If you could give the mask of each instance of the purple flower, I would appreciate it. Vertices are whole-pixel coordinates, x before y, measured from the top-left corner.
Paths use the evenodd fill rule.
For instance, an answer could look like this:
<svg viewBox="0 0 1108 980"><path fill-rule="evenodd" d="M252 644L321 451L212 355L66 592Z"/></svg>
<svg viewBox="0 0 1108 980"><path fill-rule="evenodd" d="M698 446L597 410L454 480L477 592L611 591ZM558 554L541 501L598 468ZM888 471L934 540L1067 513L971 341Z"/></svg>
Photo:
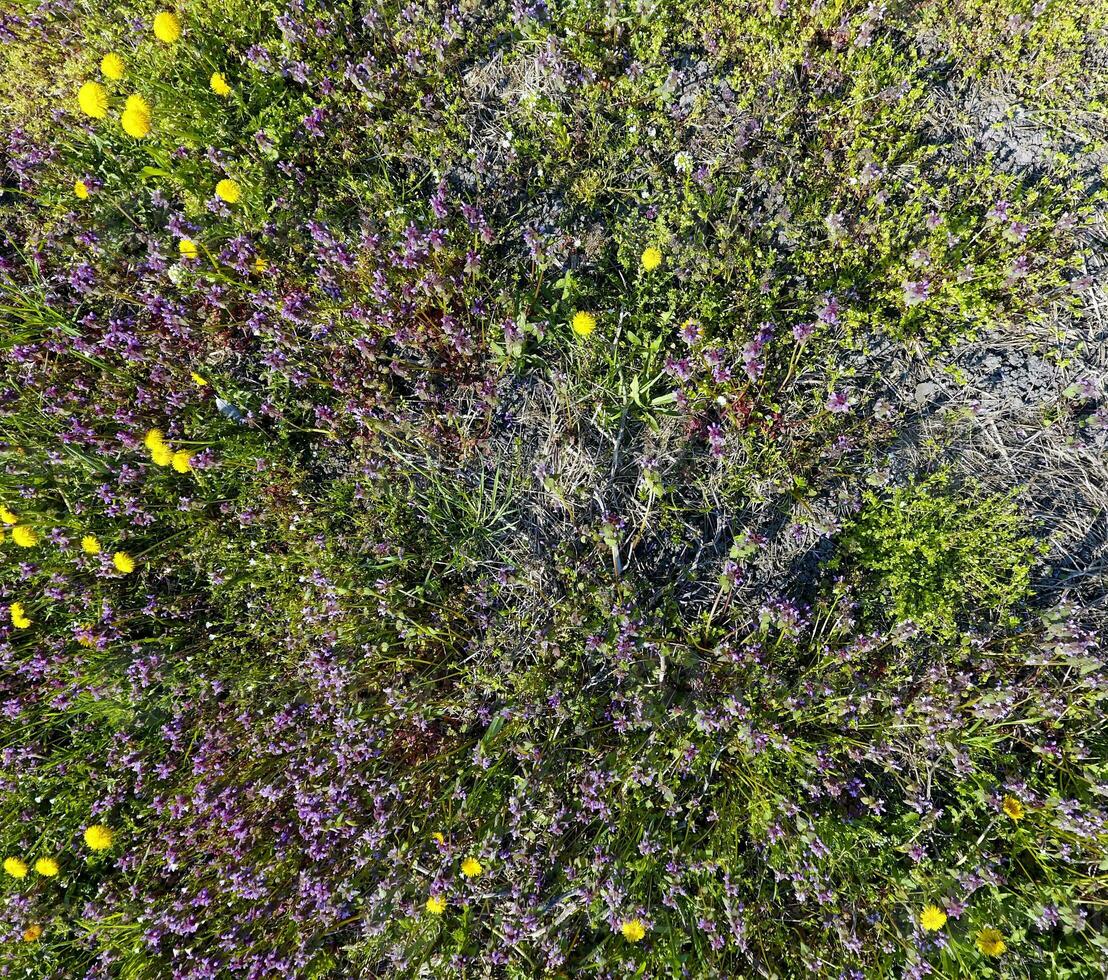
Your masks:
<svg viewBox="0 0 1108 980"><path fill-rule="evenodd" d="M814 332L816 327L815 323L808 322L794 325L792 329L792 333L795 340L799 343L804 343L811 337Z"/></svg>
<svg viewBox="0 0 1108 980"><path fill-rule="evenodd" d="M837 300L832 294L828 293L824 295L821 305L816 310L817 318L821 321L830 325L838 324L840 308Z"/></svg>
<svg viewBox="0 0 1108 980"><path fill-rule="evenodd" d="M713 423L708 426L707 433L710 445L710 450L712 455L717 458L721 458L723 454L725 439L724 432L721 426L717 423Z"/></svg>
<svg viewBox="0 0 1108 980"><path fill-rule="evenodd" d="M993 205L986 214L986 219L991 222L997 222L1007 220L1010 205L1005 199L999 199Z"/></svg>
<svg viewBox="0 0 1108 980"><path fill-rule="evenodd" d="M688 358L676 359L670 356L665 363L664 370L670 375L677 378L682 381L688 380L692 373L692 368Z"/></svg>
<svg viewBox="0 0 1108 980"><path fill-rule="evenodd" d="M681 340L688 345L692 346L698 342L702 337L702 330L698 322L690 319L685 322L680 329L679 334Z"/></svg>
<svg viewBox="0 0 1108 980"><path fill-rule="evenodd" d="M906 281L903 285L905 304L910 307L918 305L928 299L930 294L930 281L925 279L918 281Z"/></svg>

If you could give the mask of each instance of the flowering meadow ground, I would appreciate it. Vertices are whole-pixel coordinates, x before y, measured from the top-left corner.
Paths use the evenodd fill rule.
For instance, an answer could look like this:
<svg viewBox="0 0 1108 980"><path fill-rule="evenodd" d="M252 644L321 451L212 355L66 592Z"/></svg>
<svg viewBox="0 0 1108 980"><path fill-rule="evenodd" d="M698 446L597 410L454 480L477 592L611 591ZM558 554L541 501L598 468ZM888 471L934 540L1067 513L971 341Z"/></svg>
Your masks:
<svg viewBox="0 0 1108 980"><path fill-rule="evenodd" d="M1108 972L1108 542L1108 194L1108 1L1008 0L260 0L180 1L8 0L0 20L0 977L202 980L290 978L1099 978Z"/></svg>

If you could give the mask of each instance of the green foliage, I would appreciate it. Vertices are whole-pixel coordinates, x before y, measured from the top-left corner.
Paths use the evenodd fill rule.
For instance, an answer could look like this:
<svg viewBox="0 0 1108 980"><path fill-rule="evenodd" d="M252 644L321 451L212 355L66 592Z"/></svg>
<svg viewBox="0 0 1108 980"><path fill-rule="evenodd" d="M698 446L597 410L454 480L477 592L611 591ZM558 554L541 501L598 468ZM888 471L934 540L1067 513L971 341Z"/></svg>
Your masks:
<svg viewBox="0 0 1108 980"><path fill-rule="evenodd" d="M887 622L909 620L930 635L952 637L969 617L1003 617L1030 592L1030 573L1044 546L1028 533L1027 524L1018 509L1014 494L992 495L971 486L953 486L946 470L885 494L866 490L862 510L842 539L839 566L858 570L862 576L861 596L869 614Z"/></svg>
<svg viewBox="0 0 1108 980"><path fill-rule="evenodd" d="M954 71L969 78L1008 85L1038 104L1053 108L1072 101L1075 93L1081 93L1080 109L1092 113L1102 109L1108 96L1108 81L1097 67L1097 55L1103 56L1108 18L1108 8L1102 3L1071 4L1033 0L955 0L949 3L926 5L917 26L920 44L947 59Z"/></svg>

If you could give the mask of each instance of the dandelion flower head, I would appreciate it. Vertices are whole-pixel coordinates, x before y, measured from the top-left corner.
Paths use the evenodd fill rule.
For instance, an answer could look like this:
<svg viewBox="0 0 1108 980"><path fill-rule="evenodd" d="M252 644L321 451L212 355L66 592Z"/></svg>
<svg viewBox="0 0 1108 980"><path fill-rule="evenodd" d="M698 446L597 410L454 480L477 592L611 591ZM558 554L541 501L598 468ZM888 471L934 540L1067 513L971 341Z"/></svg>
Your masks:
<svg viewBox="0 0 1108 980"><path fill-rule="evenodd" d="M32 625L32 621L26 614L25 608L22 602L17 602L10 603L9 610L11 620L14 627L20 629L25 629Z"/></svg>
<svg viewBox="0 0 1108 980"><path fill-rule="evenodd" d="M125 64L122 58L116 53L107 53L100 62L100 69L102 74L107 78L111 80L117 81L122 79L125 73Z"/></svg>
<svg viewBox="0 0 1108 980"><path fill-rule="evenodd" d="M620 927L621 934L631 943L636 943L640 941L645 937L646 931L645 927L640 919L636 918L623 922Z"/></svg>
<svg viewBox="0 0 1108 980"><path fill-rule="evenodd" d="M108 94L104 86L96 82L85 82L78 91L78 103L81 110L87 115L96 119L106 118L108 106Z"/></svg>
<svg viewBox="0 0 1108 980"><path fill-rule="evenodd" d="M49 857L41 857L34 863L34 870L40 875L46 877L54 877L59 873L60 869L59 863L55 858Z"/></svg>
<svg viewBox="0 0 1108 980"><path fill-rule="evenodd" d="M483 867L477 859L472 857L468 857L462 862L461 869L463 875L468 878L472 878L481 875L483 871Z"/></svg>
<svg viewBox="0 0 1108 980"><path fill-rule="evenodd" d="M237 203L241 197L241 186L234 180L229 178L225 178L216 183L215 192L218 197L225 202L231 204Z"/></svg>
<svg viewBox="0 0 1108 980"><path fill-rule="evenodd" d="M20 525L13 528L12 533L13 540L18 546L26 548L34 547L39 542L39 535L31 528L24 525Z"/></svg>
<svg viewBox="0 0 1108 980"><path fill-rule="evenodd" d="M947 914L935 905L928 905L922 911L919 918L920 924L925 930L933 932L942 929L947 920Z"/></svg>
<svg viewBox="0 0 1108 980"><path fill-rule="evenodd" d="M94 851L102 851L111 847L114 839L114 832L108 827L102 824L92 824L84 832L84 839L87 846Z"/></svg>
<svg viewBox="0 0 1108 980"><path fill-rule="evenodd" d="M654 246L650 246L643 251L641 257L641 264L645 271L652 272L660 266L663 260L662 252Z"/></svg>
<svg viewBox="0 0 1108 980"><path fill-rule="evenodd" d="M142 96L134 94L128 97L121 119L121 126L126 134L140 140L150 134L152 126L152 116L150 106Z"/></svg>
<svg viewBox="0 0 1108 980"><path fill-rule="evenodd" d="M1006 944L1000 931L994 928L984 928L979 931L976 938L976 944L981 952L986 955L992 957L1000 956L1006 950Z"/></svg>
<svg viewBox="0 0 1108 980"><path fill-rule="evenodd" d="M153 22L153 30L157 39L167 44L175 43L181 36L181 23L177 15L169 11L162 11L155 16Z"/></svg>
<svg viewBox="0 0 1108 980"><path fill-rule="evenodd" d="M583 311L578 311L574 315L571 321L571 327L574 333L580 337L587 337L596 329L596 318L591 313Z"/></svg>
<svg viewBox="0 0 1108 980"><path fill-rule="evenodd" d="M22 859L13 856L5 859L3 863L3 869L6 874L14 878L19 879L25 878L28 872L28 866Z"/></svg>

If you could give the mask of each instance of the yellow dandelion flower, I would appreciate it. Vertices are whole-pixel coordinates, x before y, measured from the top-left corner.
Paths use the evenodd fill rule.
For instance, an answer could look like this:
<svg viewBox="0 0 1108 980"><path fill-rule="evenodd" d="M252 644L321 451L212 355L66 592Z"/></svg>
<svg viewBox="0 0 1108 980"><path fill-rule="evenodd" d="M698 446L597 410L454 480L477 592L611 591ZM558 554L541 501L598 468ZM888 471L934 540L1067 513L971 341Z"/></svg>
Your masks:
<svg viewBox="0 0 1108 980"><path fill-rule="evenodd" d="M18 516L14 513L5 505L0 505L0 521L6 524L11 525L17 524L19 520Z"/></svg>
<svg viewBox="0 0 1108 980"><path fill-rule="evenodd" d="M40 875L46 877L53 877L59 874L60 868L59 862L55 858L49 857L41 857L34 863L34 870Z"/></svg>
<svg viewBox="0 0 1108 980"><path fill-rule="evenodd" d="M649 246L641 253L641 264L645 271L652 272L660 266L663 260L662 252L654 246Z"/></svg>
<svg viewBox="0 0 1108 980"><path fill-rule="evenodd" d="M269 266L268 261L263 257L257 256L253 264L254 273L261 274L266 272Z"/></svg>
<svg viewBox="0 0 1108 980"><path fill-rule="evenodd" d="M640 919L635 918L622 923L620 930L625 939L632 943L636 943L640 941L645 937L646 931L645 927Z"/></svg>
<svg viewBox="0 0 1108 980"><path fill-rule="evenodd" d="M153 31L157 39L167 44L175 43L181 35L181 24L177 15L169 11L162 11L155 16L153 22Z"/></svg>
<svg viewBox="0 0 1108 980"><path fill-rule="evenodd" d="M1022 802L1016 797L1008 794L1003 800L1002 805L1002 812L1016 823L1024 817L1025 813Z"/></svg>
<svg viewBox="0 0 1108 980"><path fill-rule="evenodd" d="M192 380L198 387L205 387L208 385L208 381L195 371L191 371L190 374Z"/></svg>
<svg viewBox="0 0 1108 980"><path fill-rule="evenodd" d="M100 824L96 824L88 826L84 832L84 839L87 846L94 851L100 851L105 850L111 847L114 840L114 832L107 826Z"/></svg>
<svg viewBox="0 0 1108 980"><path fill-rule="evenodd" d="M136 110L126 109L121 116L121 127L126 134L136 139L142 139L149 135L151 128L151 119L149 115Z"/></svg>
<svg viewBox="0 0 1108 980"><path fill-rule="evenodd" d="M23 629L30 627L33 621L26 615L24 604L18 601L10 604L9 609L10 617L14 628Z"/></svg>
<svg viewBox="0 0 1108 980"><path fill-rule="evenodd" d="M180 240L178 248L182 258L191 259L197 258L199 254L199 249L195 242L190 239L185 238Z"/></svg>
<svg viewBox="0 0 1108 980"><path fill-rule="evenodd" d="M96 536L90 534L82 537L80 544L83 551L89 555L96 555L100 553L101 549L101 544Z"/></svg>
<svg viewBox="0 0 1108 980"><path fill-rule="evenodd" d="M445 844L445 838L443 832L434 832L431 836L438 844L443 845Z"/></svg>
<svg viewBox="0 0 1108 980"><path fill-rule="evenodd" d="M192 456L185 450L179 450L172 455L172 466L175 471L182 474L192 471Z"/></svg>
<svg viewBox="0 0 1108 980"><path fill-rule="evenodd" d="M149 104L141 95L133 94L127 98L124 111L121 117L121 125L126 134L140 140L150 134L152 126L152 112Z"/></svg>
<svg viewBox="0 0 1108 980"><path fill-rule="evenodd" d="M125 71L125 64L121 56L115 53L107 53L100 62L100 68L101 72L106 78L116 81L120 80L124 77Z"/></svg>
<svg viewBox="0 0 1108 980"><path fill-rule="evenodd" d="M237 181L229 178L225 178L216 183L215 192L218 197L225 202L231 204L237 203L241 197L241 188Z"/></svg>
<svg viewBox="0 0 1108 980"><path fill-rule="evenodd" d="M39 535L31 528L24 525L18 525L12 529L12 538L15 544L21 547L28 548L34 547L39 542Z"/></svg>
<svg viewBox="0 0 1108 980"><path fill-rule="evenodd" d="M992 957L1000 956L1007 948L1002 933L994 928L984 928L979 931L976 938L976 945L983 954Z"/></svg>
<svg viewBox="0 0 1108 980"><path fill-rule="evenodd" d="M462 862L461 869L463 875L468 878L472 878L480 876L484 870L481 864L476 858L468 857Z"/></svg>
<svg viewBox="0 0 1108 980"><path fill-rule="evenodd" d="M164 436L161 430L156 428L152 428L145 433L143 443L148 450L152 451L158 446L164 445Z"/></svg>
<svg viewBox="0 0 1108 980"><path fill-rule="evenodd" d="M581 337L587 337L596 329L596 320L595 316L588 312L582 311L578 311L574 315L571 321L571 327L574 333Z"/></svg>
<svg viewBox="0 0 1108 980"><path fill-rule="evenodd" d="M947 914L935 905L928 905L921 912L919 918L920 925L926 930L932 932L941 930L947 921Z"/></svg>
<svg viewBox="0 0 1108 980"><path fill-rule="evenodd" d="M80 109L87 115L96 119L102 119L106 117L108 108L108 94L104 86L99 83L90 81L83 84L80 88L77 96Z"/></svg>
<svg viewBox="0 0 1108 980"><path fill-rule="evenodd" d="M34 922L25 929L22 935L23 940L27 942L33 942L38 940L43 934L43 925Z"/></svg>
<svg viewBox="0 0 1108 980"><path fill-rule="evenodd" d="M73 188L73 192L76 197L81 200L86 200L89 196L89 191L88 187L83 180L79 179L75 181Z"/></svg>
<svg viewBox="0 0 1108 980"><path fill-rule="evenodd" d="M171 465L174 453L172 449L166 444L161 444L152 448L151 453L151 459L157 465L163 467Z"/></svg>
<svg viewBox="0 0 1108 980"><path fill-rule="evenodd" d="M18 879L22 879L26 877L28 873L28 865L22 859L13 856L5 859L3 863L3 869L5 873L14 878Z"/></svg>
<svg viewBox="0 0 1108 980"><path fill-rule="evenodd" d="M427 899L425 907L428 912L434 915L441 915L445 911L447 904L444 897L433 895Z"/></svg>
<svg viewBox="0 0 1108 980"><path fill-rule="evenodd" d="M135 561L130 555L120 550L113 555L113 565L119 572L125 575L134 571L135 567Z"/></svg>
<svg viewBox="0 0 1108 980"><path fill-rule="evenodd" d="M232 89L223 74L219 72L214 72L210 79L210 89L217 95L221 97L226 97L231 93Z"/></svg>

